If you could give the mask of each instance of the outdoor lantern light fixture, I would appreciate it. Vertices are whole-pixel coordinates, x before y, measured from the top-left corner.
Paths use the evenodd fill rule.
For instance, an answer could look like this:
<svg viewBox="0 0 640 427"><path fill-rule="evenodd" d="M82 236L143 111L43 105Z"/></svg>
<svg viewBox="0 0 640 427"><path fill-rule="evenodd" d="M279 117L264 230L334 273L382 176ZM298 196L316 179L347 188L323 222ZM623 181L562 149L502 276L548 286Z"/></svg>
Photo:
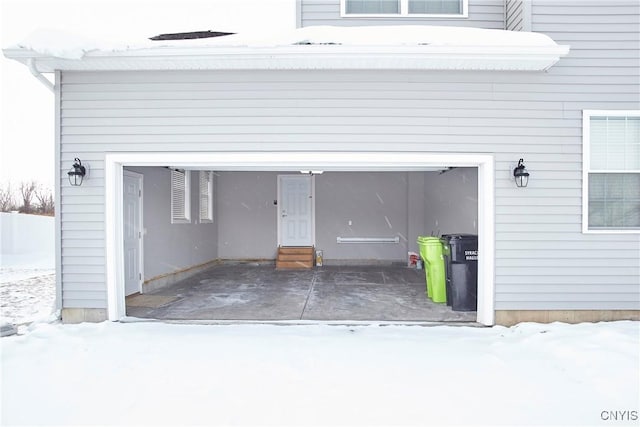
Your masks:
<svg viewBox="0 0 640 427"><path fill-rule="evenodd" d="M71 169L69 170L68 175L69 181L72 186L79 186L81 185L86 174L86 167L82 166L81 162L79 158L75 158L74 163Z"/></svg>
<svg viewBox="0 0 640 427"><path fill-rule="evenodd" d="M513 174L517 187L527 187L530 174L529 173L523 163L523 159L521 158L518 163L517 167L514 169Z"/></svg>

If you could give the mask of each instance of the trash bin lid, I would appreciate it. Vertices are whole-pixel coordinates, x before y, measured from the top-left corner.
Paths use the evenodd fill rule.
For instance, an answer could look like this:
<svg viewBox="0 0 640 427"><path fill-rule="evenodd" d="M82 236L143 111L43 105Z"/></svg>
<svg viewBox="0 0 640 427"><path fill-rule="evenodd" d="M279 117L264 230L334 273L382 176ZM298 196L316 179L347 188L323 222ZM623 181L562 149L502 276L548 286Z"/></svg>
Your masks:
<svg viewBox="0 0 640 427"><path fill-rule="evenodd" d="M419 236L417 239L417 243L420 244L432 244L436 242L440 245L440 238L431 236Z"/></svg>
<svg viewBox="0 0 640 427"><path fill-rule="evenodd" d="M475 240L479 237L478 236L474 234L446 234L448 235L443 235L443 238L446 238L451 241L452 240Z"/></svg>

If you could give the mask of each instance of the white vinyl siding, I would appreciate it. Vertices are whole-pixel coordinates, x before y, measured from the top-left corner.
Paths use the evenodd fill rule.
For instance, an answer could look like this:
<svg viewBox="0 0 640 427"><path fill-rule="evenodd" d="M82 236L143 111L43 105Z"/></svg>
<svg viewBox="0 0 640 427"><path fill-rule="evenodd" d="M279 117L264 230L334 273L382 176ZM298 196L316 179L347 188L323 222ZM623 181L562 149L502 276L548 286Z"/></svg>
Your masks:
<svg viewBox="0 0 640 427"><path fill-rule="evenodd" d="M466 17L467 5L468 0L341 0L341 15L347 17L374 17L378 16L387 17L405 17L409 16L418 17Z"/></svg>
<svg viewBox="0 0 640 427"><path fill-rule="evenodd" d="M175 224L191 222L190 207L190 171L176 170L171 170L171 223Z"/></svg>
<svg viewBox="0 0 640 427"><path fill-rule="evenodd" d="M640 232L640 112L592 111L584 111L584 141L585 195L583 210L585 214L585 230L622 231L633 231Z"/></svg>
<svg viewBox="0 0 640 427"><path fill-rule="evenodd" d="M213 223L213 179L212 177L213 173L209 171L199 171L199 219L200 223Z"/></svg>

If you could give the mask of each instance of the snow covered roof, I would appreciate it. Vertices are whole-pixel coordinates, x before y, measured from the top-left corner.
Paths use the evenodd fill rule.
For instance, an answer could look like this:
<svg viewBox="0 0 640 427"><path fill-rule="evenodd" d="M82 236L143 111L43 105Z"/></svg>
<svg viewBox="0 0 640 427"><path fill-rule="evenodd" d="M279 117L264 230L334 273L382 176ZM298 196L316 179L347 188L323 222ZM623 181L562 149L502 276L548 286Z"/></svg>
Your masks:
<svg viewBox="0 0 640 427"><path fill-rule="evenodd" d="M270 34L236 34L223 37L158 41L142 40L136 43L118 43L90 40L57 31L38 31L19 44L3 50L6 57L28 64L40 72L52 72L56 70L147 70L212 69L430 69L453 70L546 70L569 52L569 47L557 45L549 36L537 33L472 28L433 26L381 26L345 27L317 26Z"/></svg>

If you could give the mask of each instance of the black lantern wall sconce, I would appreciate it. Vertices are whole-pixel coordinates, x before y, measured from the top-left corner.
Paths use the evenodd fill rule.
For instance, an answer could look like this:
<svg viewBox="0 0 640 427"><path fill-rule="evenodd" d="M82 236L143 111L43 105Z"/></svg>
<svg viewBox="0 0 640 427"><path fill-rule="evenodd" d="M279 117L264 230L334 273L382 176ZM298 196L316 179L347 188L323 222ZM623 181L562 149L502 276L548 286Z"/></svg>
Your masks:
<svg viewBox="0 0 640 427"><path fill-rule="evenodd" d="M79 158L75 158L74 163L71 169L69 170L68 175L69 181L72 186L79 186L81 185L86 174L86 168L82 164Z"/></svg>
<svg viewBox="0 0 640 427"><path fill-rule="evenodd" d="M523 163L523 159L521 158L518 163L517 167L513 170L513 174L517 187L527 187L530 174L529 173Z"/></svg>

